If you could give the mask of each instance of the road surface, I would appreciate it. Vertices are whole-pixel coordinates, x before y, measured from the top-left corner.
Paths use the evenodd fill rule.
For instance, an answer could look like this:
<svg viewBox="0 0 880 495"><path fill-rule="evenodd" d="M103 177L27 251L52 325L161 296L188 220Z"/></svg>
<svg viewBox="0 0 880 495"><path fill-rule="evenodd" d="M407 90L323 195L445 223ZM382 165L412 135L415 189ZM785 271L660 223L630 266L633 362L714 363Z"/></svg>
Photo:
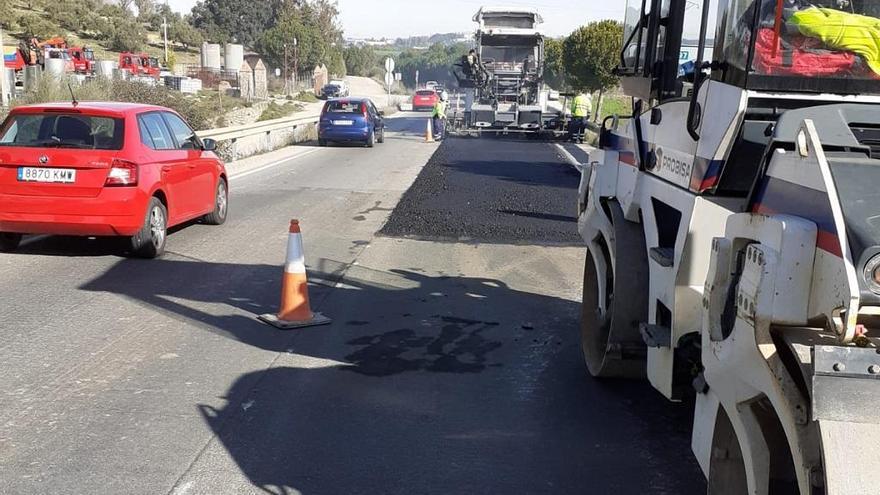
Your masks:
<svg viewBox="0 0 880 495"><path fill-rule="evenodd" d="M689 407L667 403L645 383L588 379L580 356L578 322L583 248L578 246L572 209L578 178L547 143L454 139L438 145L423 143L424 118L405 113L391 119L387 142L374 147L317 148L231 181L230 220L222 227L192 224L169 235L167 256L153 261L125 259L111 241L50 237L31 237L17 254L0 254L2 340L0 344L0 492L7 494L45 493L212 494L273 493L601 493L688 494L706 491L688 446ZM254 316L276 309L289 218L301 219L314 308L333 318L333 325L283 333L259 323Z"/></svg>

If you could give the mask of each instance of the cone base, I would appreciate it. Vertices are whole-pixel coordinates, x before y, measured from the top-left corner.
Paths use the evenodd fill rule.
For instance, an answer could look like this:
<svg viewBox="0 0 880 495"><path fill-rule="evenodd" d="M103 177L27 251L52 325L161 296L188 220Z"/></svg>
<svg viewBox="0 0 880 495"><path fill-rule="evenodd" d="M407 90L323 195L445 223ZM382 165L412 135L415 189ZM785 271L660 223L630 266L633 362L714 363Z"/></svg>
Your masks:
<svg viewBox="0 0 880 495"><path fill-rule="evenodd" d="M329 324L333 321L320 313L315 312L310 320L294 321L280 320L276 314L263 314L258 317L259 320L282 330L287 330L322 325Z"/></svg>

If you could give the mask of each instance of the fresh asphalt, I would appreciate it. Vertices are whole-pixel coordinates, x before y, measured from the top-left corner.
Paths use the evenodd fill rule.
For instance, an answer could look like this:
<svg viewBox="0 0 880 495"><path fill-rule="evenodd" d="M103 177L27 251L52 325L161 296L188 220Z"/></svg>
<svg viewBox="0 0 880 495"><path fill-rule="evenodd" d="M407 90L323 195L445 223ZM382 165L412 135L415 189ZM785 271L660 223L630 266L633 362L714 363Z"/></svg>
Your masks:
<svg viewBox="0 0 880 495"><path fill-rule="evenodd" d="M112 241L51 237L32 238L18 253L0 255L2 341L0 354L0 493L158 493L181 494L297 493L703 493L706 489L689 449L689 407L667 403L644 382L595 381L586 376L579 349L578 320L583 247L577 246L572 219L577 181L547 143L512 143L501 140L451 139L439 146L423 142L424 117L407 113L391 119L388 140L372 149L352 147L328 148L231 180L230 220L222 227L192 224L171 233L166 257L151 261L126 259ZM276 309L288 220L301 219L314 307L334 319L332 325L290 332L277 331L258 322L254 316Z"/></svg>

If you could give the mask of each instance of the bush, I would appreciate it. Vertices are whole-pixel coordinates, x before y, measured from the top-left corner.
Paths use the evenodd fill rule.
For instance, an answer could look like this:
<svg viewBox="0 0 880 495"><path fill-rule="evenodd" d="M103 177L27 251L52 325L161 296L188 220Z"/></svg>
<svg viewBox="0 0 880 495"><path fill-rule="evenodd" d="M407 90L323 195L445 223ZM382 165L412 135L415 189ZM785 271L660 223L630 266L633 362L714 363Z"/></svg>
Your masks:
<svg viewBox="0 0 880 495"><path fill-rule="evenodd" d="M18 18L18 23L22 31L28 39L34 37L42 39L50 37L55 35L59 30L58 26L51 22L35 14L24 14Z"/></svg>
<svg viewBox="0 0 880 495"><path fill-rule="evenodd" d="M161 86L151 86L138 82L115 80L96 79L80 85L72 86L78 101L114 101L140 103L163 106L175 110L184 117L195 130L201 130L213 128L217 114L216 107L203 104L197 99ZM66 84L59 84L50 77L41 78L35 90L14 101L14 105L41 103L72 100Z"/></svg>
<svg viewBox="0 0 880 495"><path fill-rule="evenodd" d="M277 104L275 101L271 101L257 120L258 122L263 121L286 117L299 110L299 107L295 104L291 102L287 102L282 105Z"/></svg>

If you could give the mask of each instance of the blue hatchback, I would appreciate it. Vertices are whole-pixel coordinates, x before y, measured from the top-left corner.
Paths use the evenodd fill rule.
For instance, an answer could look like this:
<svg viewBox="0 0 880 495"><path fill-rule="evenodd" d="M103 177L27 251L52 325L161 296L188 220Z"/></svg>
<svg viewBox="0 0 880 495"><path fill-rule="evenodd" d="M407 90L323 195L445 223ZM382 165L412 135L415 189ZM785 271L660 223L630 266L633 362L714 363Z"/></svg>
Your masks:
<svg viewBox="0 0 880 495"><path fill-rule="evenodd" d="M319 143L322 147L332 142L359 142L368 147L373 147L375 142L384 143L385 125L383 115L368 98L338 98L327 101L324 106L321 114L318 129Z"/></svg>

